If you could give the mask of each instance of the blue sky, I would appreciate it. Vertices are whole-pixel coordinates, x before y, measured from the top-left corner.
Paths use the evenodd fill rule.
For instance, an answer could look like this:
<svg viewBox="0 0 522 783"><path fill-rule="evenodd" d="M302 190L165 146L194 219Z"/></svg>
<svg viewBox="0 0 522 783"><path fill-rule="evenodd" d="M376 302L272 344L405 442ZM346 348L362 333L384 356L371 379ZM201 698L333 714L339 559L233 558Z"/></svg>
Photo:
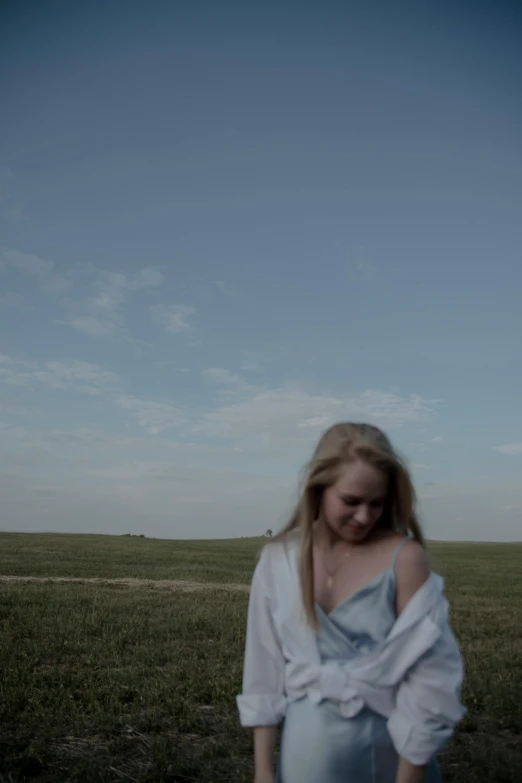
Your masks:
<svg viewBox="0 0 522 783"><path fill-rule="evenodd" d="M253 535L281 525L296 495L296 477L324 426L339 419L370 420L384 427L412 466L427 534L437 539L520 540L522 527L522 358L522 198L521 13L515 3L269 3L94 2L4 3L0 12L0 73L3 117L0 134L0 460L3 529L133 533L175 538Z"/></svg>

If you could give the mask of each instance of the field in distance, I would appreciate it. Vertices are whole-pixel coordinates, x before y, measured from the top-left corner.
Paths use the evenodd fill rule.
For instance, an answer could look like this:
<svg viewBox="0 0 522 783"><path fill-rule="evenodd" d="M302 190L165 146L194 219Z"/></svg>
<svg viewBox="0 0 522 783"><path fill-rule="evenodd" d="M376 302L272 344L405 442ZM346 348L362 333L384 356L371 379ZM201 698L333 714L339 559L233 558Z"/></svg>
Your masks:
<svg viewBox="0 0 522 783"><path fill-rule="evenodd" d="M262 538L221 541L168 541L134 537L15 534L0 534L0 783L27 780L49 783L177 782L252 783L251 737L239 727L234 697L240 689L248 587ZM433 568L444 576L452 606L453 624L465 655L467 674L463 699L470 711L449 748L440 758L447 783L516 783L522 766L522 544L432 544L430 550Z"/></svg>

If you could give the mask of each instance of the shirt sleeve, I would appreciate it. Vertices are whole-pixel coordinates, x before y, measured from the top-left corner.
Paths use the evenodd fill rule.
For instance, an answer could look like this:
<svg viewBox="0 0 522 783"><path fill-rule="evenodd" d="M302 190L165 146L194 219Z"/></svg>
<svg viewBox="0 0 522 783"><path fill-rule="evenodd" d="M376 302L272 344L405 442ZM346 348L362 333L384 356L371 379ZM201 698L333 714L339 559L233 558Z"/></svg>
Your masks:
<svg viewBox="0 0 522 783"><path fill-rule="evenodd" d="M442 635L432 648L415 664L398 687L395 706L388 720L388 730L398 754L414 765L423 766L429 763L432 758L443 749L451 737L456 726L466 712L460 701L460 694L464 671L462 659L457 642L448 623L446 623Z"/></svg>
<svg viewBox="0 0 522 783"><path fill-rule="evenodd" d="M242 727L273 726L278 725L284 716L286 705L284 681L284 669L285 663L280 641L274 625L271 607L272 603L270 585L272 585L271 571L267 547L274 546L270 544L264 549L253 576L248 609L243 678L243 692L236 698Z"/></svg>

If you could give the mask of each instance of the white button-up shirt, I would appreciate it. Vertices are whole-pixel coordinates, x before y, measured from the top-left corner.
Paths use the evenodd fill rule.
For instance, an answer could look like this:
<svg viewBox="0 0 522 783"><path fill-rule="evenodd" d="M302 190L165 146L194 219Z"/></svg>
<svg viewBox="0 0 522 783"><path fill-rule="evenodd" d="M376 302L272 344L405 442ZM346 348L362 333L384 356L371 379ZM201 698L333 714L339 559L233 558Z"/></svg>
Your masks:
<svg viewBox="0 0 522 783"><path fill-rule="evenodd" d="M263 550L254 573L249 604L242 694L237 697L241 724L246 727L277 725L283 719L287 704L306 696L315 704L327 699L337 703L342 715L348 719L358 714L365 706L388 719L388 730L398 754L417 766L425 764L444 747L465 712L460 700L463 671L462 657L448 621L448 603L443 594L444 581L434 572L410 600L385 639L373 649L343 663L321 661L315 632L304 616L298 570L299 536L292 532L285 540L267 544Z"/></svg>

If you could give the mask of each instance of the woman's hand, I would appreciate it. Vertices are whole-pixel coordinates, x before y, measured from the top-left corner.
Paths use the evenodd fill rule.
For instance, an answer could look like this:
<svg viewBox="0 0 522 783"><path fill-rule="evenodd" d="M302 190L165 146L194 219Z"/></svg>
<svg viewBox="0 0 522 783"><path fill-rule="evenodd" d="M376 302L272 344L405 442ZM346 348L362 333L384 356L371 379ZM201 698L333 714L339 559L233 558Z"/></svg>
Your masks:
<svg viewBox="0 0 522 783"><path fill-rule="evenodd" d="M274 774L268 772L260 774L256 774L254 779L254 783L275 783L275 779Z"/></svg>
<svg viewBox="0 0 522 783"><path fill-rule="evenodd" d="M399 763L397 772L396 783L424 783L426 772L426 766L417 766L413 765L405 759L401 757Z"/></svg>

